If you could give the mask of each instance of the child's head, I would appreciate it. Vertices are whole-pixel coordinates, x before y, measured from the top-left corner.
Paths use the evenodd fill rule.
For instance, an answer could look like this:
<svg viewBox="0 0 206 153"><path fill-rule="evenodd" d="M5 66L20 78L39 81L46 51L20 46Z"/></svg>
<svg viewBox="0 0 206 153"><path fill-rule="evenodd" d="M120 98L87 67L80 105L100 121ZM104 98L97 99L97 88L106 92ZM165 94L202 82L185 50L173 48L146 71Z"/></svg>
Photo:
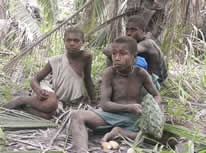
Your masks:
<svg viewBox="0 0 206 153"><path fill-rule="evenodd" d="M136 57L137 50L137 46L136 42L133 38L125 36L123 36L116 39L115 40L112 44L112 57L113 67L119 70L119 71L123 71L127 69L133 65Z"/></svg>
<svg viewBox="0 0 206 153"><path fill-rule="evenodd" d="M128 18L128 21L126 27L126 35L130 37L132 37L138 42L144 39L145 36L144 32L146 25L145 27L145 23L142 17L138 16L132 16Z"/></svg>
<svg viewBox="0 0 206 153"><path fill-rule="evenodd" d="M82 30L80 28L76 27L70 27L66 29L64 35L64 40L65 38L68 34L73 33L80 35L82 41L84 41L84 34Z"/></svg>
<svg viewBox="0 0 206 153"><path fill-rule="evenodd" d="M71 27L67 29L66 30L64 34L64 44L66 49L68 53L78 53L84 42L84 33L78 28Z"/></svg>

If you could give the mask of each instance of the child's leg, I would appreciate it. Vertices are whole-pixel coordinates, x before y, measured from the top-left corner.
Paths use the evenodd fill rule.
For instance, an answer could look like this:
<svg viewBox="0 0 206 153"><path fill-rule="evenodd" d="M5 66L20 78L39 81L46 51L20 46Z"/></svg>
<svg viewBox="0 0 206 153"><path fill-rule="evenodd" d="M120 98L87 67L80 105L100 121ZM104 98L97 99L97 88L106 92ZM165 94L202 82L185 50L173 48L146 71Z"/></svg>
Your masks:
<svg viewBox="0 0 206 153"><path fill-rule="evenodd" d="M26 105L27 101L31 101L32 99L32 97L15 97L15 98L8 102L7 104L3 105L4 108L11 109L15 109L23 107Z"/></svg>
<svg viewBox="0 0 206 153"><path fill-rule="evenodd" d="M95 112L91 111L75 111L77 112L72 112L71 117L71 122L72 138L73 152L75 152L75 151L79 153L82 152L87 152L88 148L88 134L87 127L94 129L98 126L103 126L108 124L98 115Z"/></svg>
<svg viewBox="0 0 206 153"><path fill-rule="evenodd" d="M34 109L30 107L25 107L24 110L25 111L28 113L41 117L47 119L51 119L52 117L55 113L55 111L50 113L47 113L39 111L36 109Z"/></svg>
<svg viewBox="0 0 206 153"><path fill-rule="evenodd" d="M32 98L28 99L26 106L39 111L42 112L47 113L51 113L55 111L56 111L57 107L58 107L56 95L53 92L49 92L48 95L48 99L42 101L40 100L39 99L37 96L33 96Z"/></svg>
<svg viewBox="0 0 206 153"><path fill-rule="evenodd" d="M106 142L110 140L116 136L121 135L125 137L128 137L132 139L135 139L137 135L137 132L130 131L123 129L119 127L114 127L110 132L106 133L102 139L102 142Z"/></svg>
<svg viewBox="0 0 206 153"><path fill-rule="evenodd" d="M54 93L50 92L49 91L48 99L44 100L45 101L40 101L38 97L37 96L25 97L18 97L10 101L2 107L4 107L10 109L14 109L22 107L28 107L41 112L46 113L51 113L55 111L56 111L57 107L57 102L56 95Z"/></svg>

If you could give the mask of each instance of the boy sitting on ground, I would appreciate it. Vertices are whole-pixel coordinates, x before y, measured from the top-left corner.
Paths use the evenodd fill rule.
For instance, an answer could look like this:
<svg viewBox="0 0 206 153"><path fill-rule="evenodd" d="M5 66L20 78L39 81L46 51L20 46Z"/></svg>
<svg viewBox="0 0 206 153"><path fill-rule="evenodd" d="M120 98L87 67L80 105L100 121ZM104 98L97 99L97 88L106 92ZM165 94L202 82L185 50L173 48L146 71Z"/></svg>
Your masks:
<svg viewBox="0 0 206 153"><path fill-rule="evenodd" d="M138 67L134 67L133 64L136 58L137 48L136 42L133 38L129 37L118 37L112 45L112 63L113 65L105 70L102 82L101 95L101 101L100 106L102 109L102 111L98 110L90 111L77 111L72 113L71 121L73 152L83 153L88 151L88 134L87 127L93 129L94 131L98 130L111 131L111 132L106 133L102 140L104 142L108 141L115 136L119 134L129 137L133 139L135 138L139 129L138 125L135 124L142 110L141 107L141 90L143 86L154 98L157 103L161 103L161 98L159 93L157 89L156 89L148 72L142 68Z"/></svg>
<svg viewBox="0 0 206 153"><path fill-rule="evenodd" d="M26 111L30 113L50 120L55 113L58 107L58 103L62 102L64 106L65 105L70 105L74 101L80 100L83 94L82 90L83 88L83 81L85 82L85 86L91 101L94 102L95 98L95 94L94 87L91 77L91 73L92 57L90 53L86 51L80 50L84 42L84 34L80 29L76 28L69 28L65 31L64 36L65 54L56 56L50 58L48 62L42 70L32 79L31 84L32 88L36 94L35 96L27 97L18 97L8 102L4 107L11 109L22 108ZM40 83L46 76L52 72L52 88L53 92L46 90L41 88Z"/></svg>
<svg viewBox="0 0 206 153"><path fill-rule="evenodd" d="M154 40L147 38L145 31L146 26L144 21L142 17L136 16L132 16L128 18L128 21L126 27L126 35L135 39L137 44L138 52L138 56L144 57L148 65L148 71L153 77L154 79L156 76L159 78L157 79L160 84L166 79L168 75L167 72L167 67L164 60L163 54L161 50ZM111 60L111 47L107 47L103 52L108 58L107 60L108 63L112 63Z"/></svg>

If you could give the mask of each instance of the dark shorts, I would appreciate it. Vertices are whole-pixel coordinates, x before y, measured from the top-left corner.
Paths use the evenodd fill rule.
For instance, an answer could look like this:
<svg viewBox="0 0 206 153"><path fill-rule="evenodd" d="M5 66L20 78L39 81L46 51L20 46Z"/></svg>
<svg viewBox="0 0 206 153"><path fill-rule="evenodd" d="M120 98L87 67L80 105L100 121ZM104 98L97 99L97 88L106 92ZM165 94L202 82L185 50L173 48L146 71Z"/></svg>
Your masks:
<svg viewBox="0 0 206 153"><path fill-rule="evenodd" d="M106 132L110 131L113 127L120 127L127 130L137 132L139 131L138 124L139 120L139 116L135 115L131 113L123 113L125 112L119 113L115 113L105 112L100 110L96 110L93 112L96 112L101 118L106 121L108 125L103 126L99 126L95 129L93 130L96 132Z"/></svg>

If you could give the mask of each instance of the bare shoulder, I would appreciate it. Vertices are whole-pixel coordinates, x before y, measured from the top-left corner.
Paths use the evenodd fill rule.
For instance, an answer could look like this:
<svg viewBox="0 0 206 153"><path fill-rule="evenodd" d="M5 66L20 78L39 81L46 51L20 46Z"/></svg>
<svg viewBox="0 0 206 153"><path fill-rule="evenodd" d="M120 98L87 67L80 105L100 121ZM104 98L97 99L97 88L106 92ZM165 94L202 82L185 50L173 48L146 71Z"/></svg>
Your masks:
<svg viewBox="0 0 206 153"><path fill-rule="evenodd" d="M138 42L138 46L141 52L141 48L144 52L146 52L153 55L156 54L154 55L159 55L159 53L161 50L159 46L158 46L154 40L150 39L146 39L144 40L139 43Z"/></svg>
<svg viewBox="0 0 206 153"><path fill-rule="evenodd" d="M106 68L104 72L103 79L107 79L105 80L113 78L114 74L114 71L111 65L110 67Z"/></svg>
<svg viewBox="0 0 206 153"><path fill-rule="evenodd" d="M134 66L134 72L137 74L145 74L146 72L146 70L145 69L140 67Z"/></svg>
<svg viewBox="0 0 206 153"><path fill-rule="evenodd" d="M134 67L134 71L135 75L142 78L146 78L147 77L151 75L143 68L139 67Z"/></svg>
<svg viewBox="0 0 206 153"><path fill-rule="evenodd" d="M141 45L147 48L152 47L153 47L154 44L156 44L154 40L150 39L146 39L142 41L137 45Z"/></svg>
<svg viewBox="0 0 206 153"><path fill-rule="evenodd" d="M92 59L92 54L86 50L85 49L82 53L82 58L86 61L91 61Z"/></svg>

